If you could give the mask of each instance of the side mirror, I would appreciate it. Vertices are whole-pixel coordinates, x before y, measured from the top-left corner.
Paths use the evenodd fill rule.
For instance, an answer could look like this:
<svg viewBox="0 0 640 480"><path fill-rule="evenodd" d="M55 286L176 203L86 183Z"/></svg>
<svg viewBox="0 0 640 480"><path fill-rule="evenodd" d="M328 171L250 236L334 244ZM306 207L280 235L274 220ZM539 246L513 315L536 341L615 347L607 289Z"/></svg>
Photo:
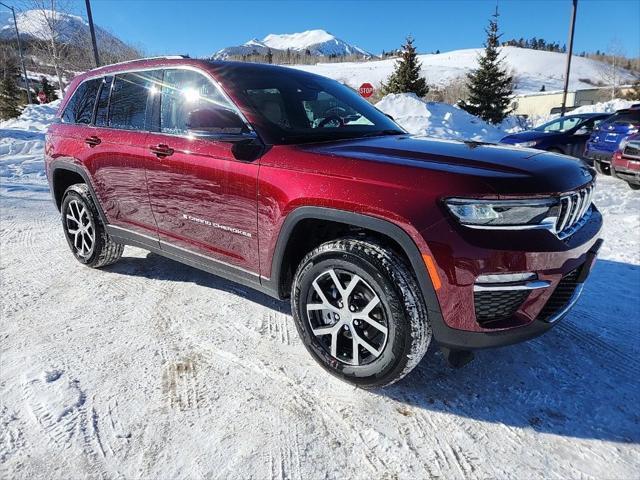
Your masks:
<svg viewBox="0 0 640 480"><path fill-rule="evenodd" d="M210 108L197 109L189 112L186 124L189 134L196 137L208 138L214 140L226 142L237 142L246 140L256 138L255 134L249 130L240 116L235 112L231 110L219 107L208 107Z"/></svg>

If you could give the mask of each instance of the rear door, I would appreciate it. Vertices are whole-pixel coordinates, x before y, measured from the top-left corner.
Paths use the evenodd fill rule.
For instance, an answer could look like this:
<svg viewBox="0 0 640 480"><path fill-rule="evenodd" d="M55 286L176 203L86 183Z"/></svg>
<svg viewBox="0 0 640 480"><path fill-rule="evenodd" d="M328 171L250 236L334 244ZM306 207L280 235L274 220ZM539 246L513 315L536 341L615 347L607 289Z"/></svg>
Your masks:
<svg viewBox="0 0 640 480"><path fill-rule="evenodd" d="M257 188L258 162L238 160L234 154L234 144L189 136L187 129L190 112L206 110L211 105L230 110L237 110L211 79L202 72L190 69L166 69L164 73L158 104L158 131L150 133L147 140L148 156L147 182L152 209L157 222L161 247L177 255L189 252L248 271L252 274L259 273L257 227Z"/></svg>
<svg viewBox="0 0 640 480"><path fill-rule="evenodd" d="M103 78L96 108L95 125L87 138L88 142L86 163L95 180L96 191L110 224L132 231L157 238L157 229L150 205L146 183L145 163L148 159L146 142L148 136L147 107L152 103L151 94L156 72L132 72Z"/></svg>

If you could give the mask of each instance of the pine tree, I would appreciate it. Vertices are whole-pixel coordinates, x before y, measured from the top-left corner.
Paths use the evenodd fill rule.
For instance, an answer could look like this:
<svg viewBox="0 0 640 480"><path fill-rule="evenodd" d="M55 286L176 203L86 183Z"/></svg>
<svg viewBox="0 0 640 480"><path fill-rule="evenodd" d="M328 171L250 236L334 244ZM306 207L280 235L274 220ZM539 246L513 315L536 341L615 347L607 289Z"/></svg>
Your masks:
<svg viewBox="0 0 640 480"><path fill-rule="evenodd" d="M270 48L268 48L266 55L267 62L268 64L272 64L273 62L273 54Z"/></svg>
<svg viewBox="0 0 640 480"><path fill-rule="evenodd" d="M484 53L478 59L479 67L467 75L469 93L468 100L459 102L459 106L468 112L494 124L501 123L509 113L509 106L513 89L513 79L502 65L502 61L499 57L499 52L498 48L500 36L498 32L498 8L492 17L486 30L487 36Z"/></svg>
<svg viewBox="0 0 640 480"><path fill-rule="evenodd" d="M3 67L3 74L0 80L0 120L18 117L21 113L20 102L21 95L16 80L18 69L13 59L9 58Z"/></svg>
<svg viewBox="0 0 640 480"><path fill-rule="evenodd" d="M41 88L44 93L46 96L47 102L51 102L57 99L58 99L58 97L54 88L48 81L46 77L41 77Z"/></svg>
<svg viewBox="0 0 640 480"><path fill-rule="evenodd" d="M396 93L414 93L419 97L423 97L429 92L429 88L424 77L420 76L421 65L417 58L416 48L413 44L414 40L411 36L407 36L406 42L402 47L402 51L401 58L396 61L394 72L389 77L387 82L382 84L381 89L383 94Z"/></svg>

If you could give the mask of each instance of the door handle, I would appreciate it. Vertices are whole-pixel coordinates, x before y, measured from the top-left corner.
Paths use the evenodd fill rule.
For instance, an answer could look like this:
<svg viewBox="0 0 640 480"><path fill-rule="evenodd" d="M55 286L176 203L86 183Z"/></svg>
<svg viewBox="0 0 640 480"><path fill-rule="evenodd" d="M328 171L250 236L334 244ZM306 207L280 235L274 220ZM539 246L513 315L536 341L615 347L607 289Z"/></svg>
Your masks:
<svg viewBox="0 0 640 480"><path fill-rule="evenodd" d="M91 136L86 138L85 138L84 142L91 147L94 147L100 144L101 143L101 139L96 136Z"/></svg>
<svg viewBox="0 0 640 480"><path fill-rule="evenodd" d="M171 155L174 153L174 149L170 148L168 145L164 144L161 144L149 147L151 152L157 156L159 158L163 158Z"/></svg>

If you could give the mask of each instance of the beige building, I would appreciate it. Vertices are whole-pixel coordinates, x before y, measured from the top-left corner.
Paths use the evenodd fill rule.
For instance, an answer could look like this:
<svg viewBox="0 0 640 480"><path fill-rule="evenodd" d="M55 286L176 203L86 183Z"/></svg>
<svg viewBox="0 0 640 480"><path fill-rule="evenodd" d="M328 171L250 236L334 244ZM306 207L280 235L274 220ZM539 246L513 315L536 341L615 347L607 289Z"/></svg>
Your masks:
<svg viewBox="0 0 640 480"><path fill-rule="evenodd" d="M515 114L531 116L547 115L555 108L560 108L562 104L562 91L554 91L552 92L539 92L514 96L511 104ZM594 104L600 102L606 101L611 99L611 87L595 87L595 88L570 91L567 94L567 100L566 104L568 108ZM631 86L623 86L618 88L618 98L631 90Z"/></svg>

